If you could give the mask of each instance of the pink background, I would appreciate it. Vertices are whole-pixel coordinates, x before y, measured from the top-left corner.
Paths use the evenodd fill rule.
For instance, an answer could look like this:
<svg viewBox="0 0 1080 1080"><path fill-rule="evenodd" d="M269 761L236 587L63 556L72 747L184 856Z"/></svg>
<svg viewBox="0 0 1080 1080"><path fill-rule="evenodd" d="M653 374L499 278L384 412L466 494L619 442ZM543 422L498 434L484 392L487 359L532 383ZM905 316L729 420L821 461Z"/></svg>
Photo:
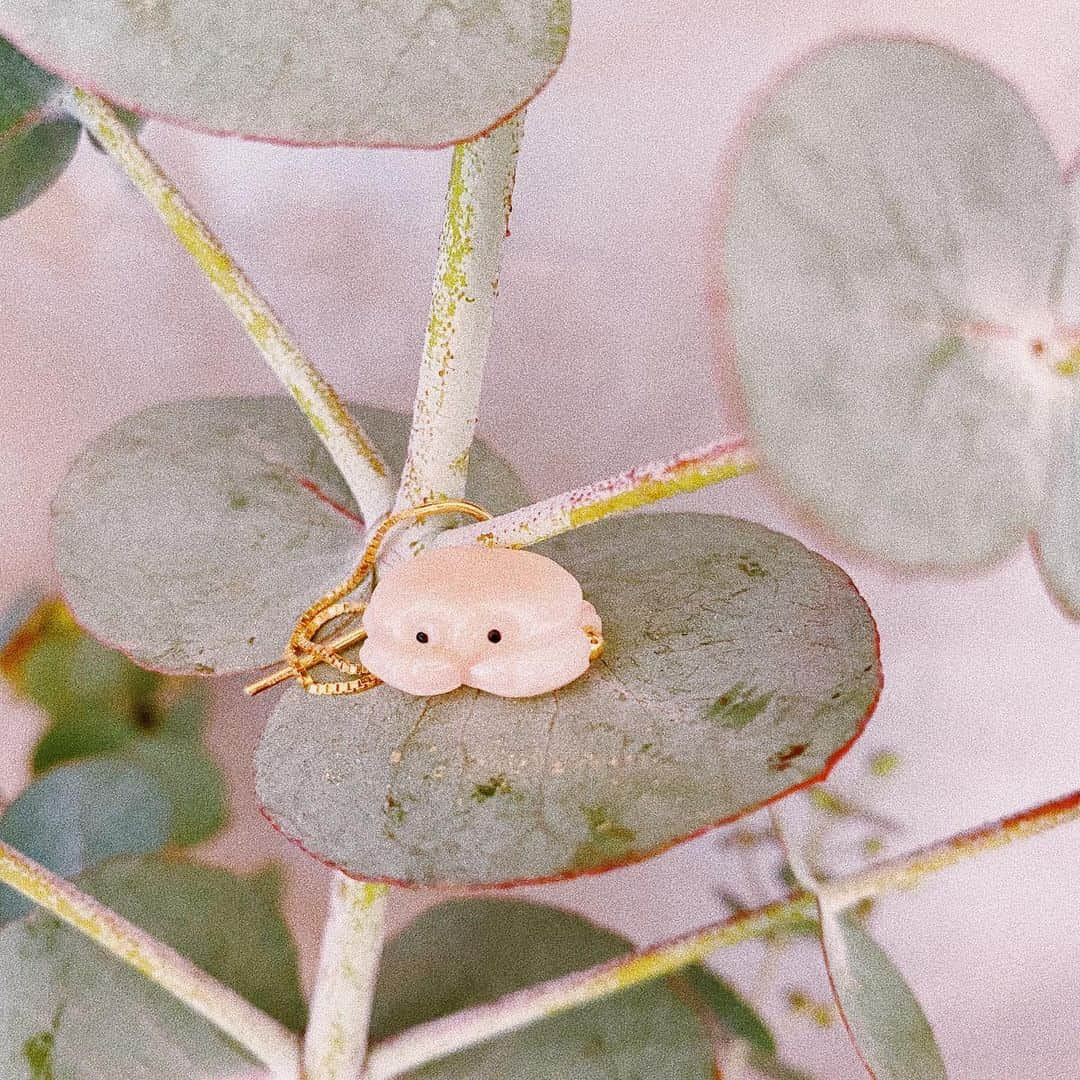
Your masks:
<svg viewBox="0 0 1080 1080"><path fill-rule="evenodd" d="M897 30L957 45L990 63L1022 89L1065 162L1080 148L1080 13L1066 2L909 3L902 18L887 3L654 3L579 0L569 58L552 85L529 111L481 430L522 472L539 496L720 436L736 434L718 403L708 336L704 253L716 178L738 114L767 79L807 47L855 30ZM72 169L50 194L0 227L0 303L5 391L2 396L0 600L50 576L46 507L70 457L88 437L146 402L218 392L277 392L256 354L175 243L107 159L84 144ZM880 622L888 687L860 751L888 745L902 751L906 768L880 788L879 807L908 826L897 847L909 847L1071 789L1080 775L1080 629L1060 617L1043 592L1026 551L994 572L957 584L897 579L843 558ZM299 151L209 138L152 123L146 142L219 231L329 377L350 396L405 410L411 403L448 165L447 152ZM1080 945L1075 918L1080 829L1074 827L951 871L883 905L874 925L928 1010L953 1077L963 1080L1075 1077L1080 1069ZM740 872L708 836L639 867L535 892L649 942L712 917L715 888L737 884ZM310 978L328 875L271 831L253 805L249 761L267 706L249 703L225 683L212 742L232 769L234 826L205 853L243 867L280 857L290 866L290 907ZM863 1076L838 1027L821 1033L804 1019L780 1020L787 1058L829 1080ZM828 553L824 540L802 533L760 480L747 478L685 500L684 505L729 512L790 530ZM0 792L11 795L37 720L22 707L0 700L5 725ZM809 946L790 955L778 982L825 990L819 959ZM718 965L750 988L761 951L751 945L719 956ZM395 926L429 898L395 893ZM836 770L840 785L860 771L849 761Z"/></svg>

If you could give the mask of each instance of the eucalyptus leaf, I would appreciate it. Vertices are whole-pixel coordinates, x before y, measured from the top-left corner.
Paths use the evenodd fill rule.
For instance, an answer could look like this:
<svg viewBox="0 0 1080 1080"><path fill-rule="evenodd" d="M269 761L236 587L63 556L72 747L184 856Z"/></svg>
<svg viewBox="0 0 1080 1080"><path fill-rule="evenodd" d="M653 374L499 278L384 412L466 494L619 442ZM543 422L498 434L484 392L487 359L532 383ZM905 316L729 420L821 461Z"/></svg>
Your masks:
<svg viewBox="0 0 1080 1080"><path fill-rule="evenodd" d="M255 0L175 4L161 0L135 4L128 0L82 0L76 5L58 5L49 0L7 0L0 15L0 27L41 63L78 84L99 87L106 96L131 108L209 130L293 143L431 146L464 140L483 132L527 102L551 77L565 54L569 30L569 0L461 0L452 4L402 0L377 5L341 0L315 5L306 0L277 0L271 12Z"/></svg>
<svg viewBox="0 0 1080 1080"><path fill-rule="evenodd" d="M480 1005L512 991L626 954L632 947L628 941L573 914L519 900L467 900L446 903L425 912L386 947L377 983L371 1029L373 1040L385 1039L408 1028L464 1008ZM714 1075L713 1050L698 1019L662 979L632 987L403 1074L410 1080L494 1080L505 1077L517 1080L609 1080L710 1080Z"/></svg>
<svg viewBox="0 0 1080 1080"><path fill-rule="evenodd" d="M1070 428L1062 446L1050 479L1046 500L1039 518L1036 544L1043 575L1049 588L1065 611L1075 619L1080 618L1080 393L1073 402Z"/></svg>
<svg viewBox="0 0 1080 1080"><path fill-rule="evenodd" d="M834 994L850 1035L871 1075L878 1080L947 1080L945 1068L930 1025L921 1007L899 971L865 928L849 915L821 910L822 942Z"/></svg>
<svg viewBox="0 0 1080 1080"><path fill-rule="evenodd" d="M156 985L52 917L40 913L0 929L0 1075L13 1080L42 1080L48 1076L70 1080L174 1080L178 1077L226 1077L249 1071L255 1066L246 1053ZM304 1016L294 947L265 878L239 879L225 871L165 859L123 860L108 864L80 881L81 886L297 1030Z"/></svg>
<svg viewBox="0 0 1080 1080"><path fill-rule="evenodd" d="M36 775L64 762L103 755L133 763L155 779L170 802L171 842L180 845L194 844L214 834L227 820L224 778L201 744L210 701L204 685L193 680L185 683L141 669L124 656L99 644L75 624L63 603L48 599L32 611L0 653L0 670L14 690L39 705L53 720L33 751L32 766Z"/></svg>
<svg viewBox="0 0 1080 1080"><path fill-rule="evenodd" d="M0 817L0 840L64 877L71 878L115 856L122 854L148 854L161 849L170 841L172 808L155 776L133 764L105 759L57 767L24 790ZM0 886L0 923L32 911L32 904L6 886Z"/></svg>
<svg viewBox="0 0 1080 1080"><path fill-rule="evenodd" d="M746 1042L752 1051L766 1058L774 1056L776 1052L775 1038L765 1022L735 988L703 964L688 965L672 978L676 985L682 984L714 1015L728 1035Z"/></svg>
<svg viewBox="0 0 1080 1080"><path fill-rule="evenodd" d="M78 145L80 125L57 108L56 100L64 84L38 67L0 37L0 218L10 215L27 205L54 183L68 165Z"/></svg>
<svg viewBox="0 0 1080 1080"><path fill-rule="evenodd" d="M1014 89L981 65L939 47L907 40L849 42L824 49L781 81L749 121L732 180L723 238L728 327L742 396L757 445L786 490L833 535L863 551L897 564L961 569L999 558L1022 539L1039 509L1056 434L1063 380L1047 364L1040 335L1053 325L1071 231L1065 188L1052 148Z"/></svg>
<svg viewBox="0 0 1080 1080"><path fill-rule="evenodd" d="M276 865L243 877L221 868L202 865L186 859L161 857L139 860L118 858L85 877L81 885L106 905L179 951L204 971L223 982L290 1029L300 1032L306 1021L306 1007L301 989L296 949L280 908L284 880Z"/></svg>
<svg viewBox="0 0 1080 1080"><path fill-rule="evenodd" d="M271 717L256 754L257 788L265 812L282 831L315 855L357 877L424 885L450 882L487 885L570 876L637 860L821 777L862 730L881 685L876 633L870 613L844 572L792 539L749 523L716 515L650 514L608 520L541 547L575 573L604 622L606 652L582 678L552 694L514 701L466 689L425 700L383 685L360 695L326 698L288 688ZM762 703L753 715L728 706L748 693Z"/></svg>
<svg viewBox="0 0 1080 1080"><path fill-rule="evenodd" d="M81 624L146 667L175 672L213 674L251 670L279 659L298 614L351 571L362 550L362 529L352 497L325 450L291 400L267 397L210 399L158 405L125 419L92 442L74 463L54 502L53 532L65 595ZM507 464L478 443L472 452L469 497L497 512L511 510L529 499ZM403 463L410 418L383 410L354 406L351 410L396 470Z"/></svg>

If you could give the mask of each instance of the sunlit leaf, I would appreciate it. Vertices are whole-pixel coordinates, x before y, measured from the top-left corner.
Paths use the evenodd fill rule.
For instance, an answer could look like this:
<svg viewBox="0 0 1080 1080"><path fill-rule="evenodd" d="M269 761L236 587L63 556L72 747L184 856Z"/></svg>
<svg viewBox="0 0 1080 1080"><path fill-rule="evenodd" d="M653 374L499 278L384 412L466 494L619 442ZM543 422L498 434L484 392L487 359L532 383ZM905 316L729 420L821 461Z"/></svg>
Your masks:
<svg viewBox="0 0 1080 1080"><path fill-rule="evenodd" d="M787 492L834 535L865 552L899 564L961 569L999 558L1024 537L1040 506L1067 380L1053 369L1059 345L1052 338L1070 227L1065 188L1051 147L1015 91L988 70L943 48L907 41L858 41L824 49L781 81L748 123L731 180L723 238L728 336L745 409L758 447Z"/></svg>
<svg viewBox="0 0 1080 1080"><path fill-rule="evenodd" d="M848 915L823 909L821 913L822 942L834 994L850 1035L871 1075L878 1080L946 1080L946 1072L929 1022L903 976L865 928Z"/></svg>
<svg viewBox="0 0 1080 1080"><path fill-rule="evenodd" d="M32 1080L53 1076L67 1080L176 1080L180 1077L224 1077L248 1071L254 1066L243 1051L167 993L75 931L40 913L0 929L0 1076ZM109 863L80 881L80 885L296 1030L305 1020L294 946L279 912L274 881L264 874L242 880L224 871L166 859L122 860Z"/></svg>
<svg viewBox="0 0 1080 1080"><path fill-rule="evenodd" d="M492 884L557 877L618 865L646 856L711 825L734 818L824 773L859 733L877 697L880 676L874 623L864 603L842 571L793 540L750 523L713 515L636 515L583 529L542 548L573 571L604 620L606 651L585 676L553 694L513 701L467 689L428 699L411 697L387 686L349 697L316 697L288 688L274 711L256 755L257 786L264 808L280 829L311 852L357 876L425 884L448 882ZM755 688L768 702L752 718L719 716L713 706L736 685Z"/></svg>
<svg viewBox="0 0 1080 1080"><path fill-rule="evenodd" d="M237 398L185 402L156 406L125 419L90 444L76 461L54 502L54 536L65 595L83 626L146 666L176 672L220 673L249 670L278 660L299 613L352 570L362 549L362 530L345 483L294 403L280 398ZM474 448L469 496L497 513L526 503L528 496L509 467L479 444ZM358 406L353 412L396 469L402 464L409 427L407 416Z"/></svg>
<svg viewBox="0 0 1080 1080"><path fill-rule="evenodd" d="M335 2L316 6L305 0L277 0L271 12L251 0L174 4L158 0L135 4L127 0L81 0L78 5L58 6L50 0L8 0L0 14L0 27L43 65L134 109L210 130L295 143L432 146L465 139L487 130L536 94L558 67L567 46L570 0L461 0L452 4L406 0L379 5Z"/></svg>
<svg viewBox="0 0 1080 1080"><path fill-rule="evenodd" d="M6 217L27 205L50 186L63 172L76 150L81 127L58 108L56 98L63 85L56 78L37 67L0 37L0 218Z"/></svg>
<svg viewBox="0 0 1080 1080"><path fill-rule="evenodd" d="M149 854L162 848L169 842L171 830L170 804L158 781L146 770L125 762L103 759L58 767L34 782L0 815L0 840L59 874L69 879L119 854ZM33 906L7 886L0 886L0 923L27 913Z"/></svg>
<svg viewBox="0 0 1080 1080"><path fill-rule="evenodd" d="M577 916L555 909L521 901L470 900L450 902L428 910L387 946L379 975L372 1019L372 1039L379 1040L456 1010L479 1005L502 995L628 953L630 942ZM629 988L584 1007L574 1009L406 1073L407 1080L489 1080L503 1077L521 1080L606 1080L613 1077L658 1080L713 1080L713 1051L697 1018L662 979Z"/></svg>

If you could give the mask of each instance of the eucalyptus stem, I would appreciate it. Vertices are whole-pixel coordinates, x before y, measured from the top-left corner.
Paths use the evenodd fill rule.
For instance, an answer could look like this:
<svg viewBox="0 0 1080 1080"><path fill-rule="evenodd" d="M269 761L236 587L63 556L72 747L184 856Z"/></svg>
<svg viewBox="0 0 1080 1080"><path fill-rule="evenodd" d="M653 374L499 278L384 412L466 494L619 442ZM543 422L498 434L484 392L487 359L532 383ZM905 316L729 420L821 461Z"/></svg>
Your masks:
<svg viewBox="0 0 1080 1080"><path fill-rule="evenodd" d="M525 116L520 111L487 135L454 148L437 267L414 408L408 451L395 508L399 509L442 498L459 498L464 496L470 450L478 415L481 388L498 288L501 246L507 231L518 154Z"/></svg>
<svg viewBox="0 0 1080 1080"><path fill-rule="evenodd" d="M210 977L174 950L143 931L74 886L8 846L0 842L0 880L80 932L163 988L233 1039L268 1069L275 1080L297 1080L301 1050L296 1036L237 993Z"/></svg>
<svg viewBox="0 0 1080 1080"><path fill-rule="evenodd" d="M329 912L323 936L319 966L304 1046L304 1080L356 1080L365 1062L372 1001L383 941L388 886L357 882L336 872Z"/></svg>
<svg viewBox="0 0 1080 1080"><path fill-rule="evenodd" d="M69 112L83 124L144 195L210 281L304 413L346 481L365 519L371 522L385 511L392 497L392 485L378 451L313 364L301 352L270 307L216 237L106 102L87 91L75 88L68 97Z"/></svg>
<svg viewBox="0 0 1080 1080"><path fill-rule="evenodd" d="M672 459L643 465L489 520L445 531L433 543L438 546L460 546L472 543L515 548L528 546L611 515L747 474L756 468L757 463L743 440L707 444Z"/></svg>
<svg viewBox="0 0 1080 1080"><path fill-rule="evenodd" d="M486 1004L418 1025L373 1047L362 1080L389 1080L426 1062L442 1057L632 986L668 974L704 958L717 949L793 929L818 914L815 895L802 891L778 902L734 916L628 956L526 988ZM1080 819L1080 794L1079 790L998 821L977 827L844 878L818 883L817 892L834 908L847 907L863 899L913 887L928 875L991 850Z"/></svg>

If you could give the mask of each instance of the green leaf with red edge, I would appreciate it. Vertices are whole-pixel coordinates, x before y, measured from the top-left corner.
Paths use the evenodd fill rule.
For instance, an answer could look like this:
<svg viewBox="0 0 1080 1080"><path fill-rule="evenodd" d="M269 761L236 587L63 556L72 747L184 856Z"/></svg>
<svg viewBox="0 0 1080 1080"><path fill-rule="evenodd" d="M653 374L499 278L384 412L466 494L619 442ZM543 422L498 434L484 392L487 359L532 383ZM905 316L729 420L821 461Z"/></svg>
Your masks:
<svg viewBox="0 0 1080 1080"><path fill-rule="evenodd" d="M57 108L56 100L64 85L57 79L38 67L0 37L0 219L25 207L54 183L68 165L76 150L80 134L80 125Z"/></svg>
<svg viewBox="0 0 1080 1080"><path fill-rule="evenodd" d="M464 900L445 903L425 912L387 945L379 971L370 1033L375 1042L461 1009L478 1006L511 992L629 953L631 942L576 915L520 900ZM612 1077L658 1080L712 1080L715 1071L712 1048L700 1021L663 978L621 991L407 1072L406 1080L490 1080L507 1076L519 1080L605 1080Z"/></svg>
<svg viewBox="0 0 1080 1080"><path fill-rule="evenodd" d="M42 1076L81 1080L122 1077L126 1080L174 1080L178 1077L229 1077L250 1071L256 1065L242 1049L164 990L72 928L41 912L0 928L0 1076L40 1080ZM177 859L159 858L114 860L78 880L81 887L291 1028L300 1031L306 1021L295 947L280 912L280 879L273 869L244 877Z"/></svg>
<svg viewBox="0 0 1080 1080"><path fill-rule="evenodd" d="M748 121L731 177L722 238L726 305L725 323L743 403L759 450L788 493L833 535L864 552L896 564L960 570L1001 558L1025 536L1043 503L1048 465L1063 438L1061 416L1073 389L1058 367L1069 341L1058 330L1064 262L1073 237L1065 186L1051 146L1014 90L985 67L940 47L900 40L864 40L827 47L783 77Z"/></svg>
<svg viewBox="0 0 1080 1080"><path fill-rule="evenodd" d="M256 0L236 0L226 5L203 0L176 5L165 0L82 0L76 5L59 6L49 0L8 0L0 14L0 28L41 64L132 109L208 130L291 143L433 146L466 140L487 130L531 99L555 72L565 53L569 32L570 0L459 0L455 3L403 2L376 5L334 1L317 5L304 0L276 0L271 18Z"/></svg>
<svg viewBox="0 0 1080 1080"><path fill-rule="evenodd" d="M822 932L822 945L835 998L849 1034L870 1074L878 1080L947 1080L947 1074L929 1022L904 977L866 929L848 913L829 911L825 905L819 904Z"/></svg>
<svg viewBox="0 0 1080 1080"><path fill-rule="evenodd" d="M383 685L360 695L326 698L288 688L272 715L256 755L257 787L265 812L284 833L320 858L361 879L386 879L412 885L464 884L489 886L573 876L638 860L721 821L729 821L822 775L861 731L880 690L877 636L871 614L844 572L794 540L761 527L717 515L649 514L610 519L540 547L576 574L604 622L606 651L585 676L553 694L513 701L467 689L423 700ZM750 716L716 708L737 687L750 688L762 705Z"/></svg>
<svg viewBox="0 0 1080 1080"><path fill-rule="evenodd" d="M157 405L125 419L90 443L76 460L53 504L53 533L63 590L80 624L146 667L182 673L220 674L254 669L279 659L299 612L347 575L359 559L363 538L357 509L339 472L295 405L282 397L210 399ZM478 443L472 452L469 496L495 512L513 509L529 499L519 480L504 462ZM378 408L350 407L395 470L403 464L410 418Z"/></svg>

